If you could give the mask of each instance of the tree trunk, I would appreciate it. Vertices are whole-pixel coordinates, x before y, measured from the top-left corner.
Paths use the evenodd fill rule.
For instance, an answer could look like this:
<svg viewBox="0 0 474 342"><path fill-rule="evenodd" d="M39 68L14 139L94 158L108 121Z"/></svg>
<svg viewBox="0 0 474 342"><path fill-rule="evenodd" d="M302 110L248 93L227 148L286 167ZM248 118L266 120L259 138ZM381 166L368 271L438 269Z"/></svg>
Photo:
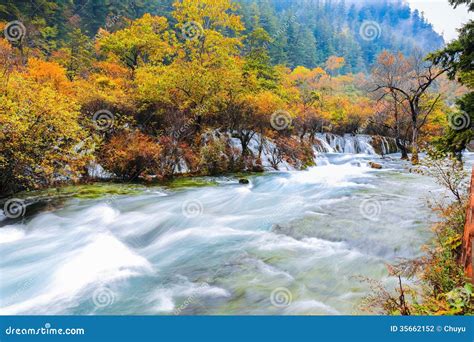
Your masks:
<svg viewBox="0 0 474 342"><path fill-rule="evenodd" d="M410 101L411 116L412 122L412 164L415 165L419 164L419 153L418 142L419 132L418 119L420 112L419 101L419 97L417 97L412 101Z"/></svg>
<svg viewBox="0 0 474 342"><path fill-rule="evenodd" d="M248 155L248 143L246 139L244 138L241 139L242 151L242 157L244 157Z"/></svg>
<svg viewBox="0 0 474 342"><path fill-rule="evenodd" d="M401 137L401 130L399 117L398 104L398 100L396 94L392 94L393 97L394 95L395 116L395 121L396 129L395 127L396 133L396 144L397 146L400 150L402 155L401 158L403 160L409 160L408 151L406 145L405 147L405 142Z"/></svg>
<svg viewBox="0 0 474 342"><path fill-rule="evenodd" d="M413 131L412 144L412 161L413 165L415 165L419 164L419 157L418 138L418 128L416 123L414 123Z"/></svg>
<svg viewBox="0 0 474 342"><path fill-rule="evenodd" d="M260 141L258 151L258 159L262 159L261 158L263 152L264 144L264 139L265 139L262 130L260 133Z"/></svg>
<svg viewBox="0 0 474 342"><path fill-rule="evenodd" d="M251 136L247 133L242 132L241 134L240 132L239 138L241 143L242 149L242 157L246 157L249 153L248 146L250 142L251 138Z"/></svg>
<svg viewBox="0 0 474 342"><path fill-rule="evenodd" d="M304 142L304 138L307 132L307 130L305 126L305 124L302 129L302 131L300 135L300 142L302 143Z"/></svg>
<svg viewBox="0 0 474 342"><path fill-rule="evenodd" d="M404 143L400 137L397 137L396 140L397 147L400 149L402 155L401 158L403 160L409 160L408 151L408 150Z"/></svg>

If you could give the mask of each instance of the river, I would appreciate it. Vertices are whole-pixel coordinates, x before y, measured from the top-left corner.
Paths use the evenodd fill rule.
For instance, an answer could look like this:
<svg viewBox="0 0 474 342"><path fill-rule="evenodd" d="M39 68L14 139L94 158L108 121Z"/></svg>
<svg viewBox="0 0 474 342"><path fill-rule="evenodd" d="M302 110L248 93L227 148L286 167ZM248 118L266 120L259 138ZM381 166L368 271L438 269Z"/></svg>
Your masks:
<svg viewBox="0 0 474 342"><path fill-rule="evenodd" d="M430 225L437 219L426 203L431 198L440 198L444 194L430 178L408 172L410 165L393 155L383 159L372 155L327 153L318 158L318 166L305 171L275 172L249 177L250 184L241 186L235 178L217 178L217 185L194 188L171 189L164 187L146 187L135 193L99 198L69 198L60 206L41 211L20 221L10 222L0 216L0 314L83 314L154 315L158 314L205 315L227 314L254 315L357 314L359 301L369 292L368 284L360 281L360 277L368 277L390 285L385 263L421 255L421 246L431 238ZM367 164L370 160L383 164L383 170L373 170Z"/></svg>

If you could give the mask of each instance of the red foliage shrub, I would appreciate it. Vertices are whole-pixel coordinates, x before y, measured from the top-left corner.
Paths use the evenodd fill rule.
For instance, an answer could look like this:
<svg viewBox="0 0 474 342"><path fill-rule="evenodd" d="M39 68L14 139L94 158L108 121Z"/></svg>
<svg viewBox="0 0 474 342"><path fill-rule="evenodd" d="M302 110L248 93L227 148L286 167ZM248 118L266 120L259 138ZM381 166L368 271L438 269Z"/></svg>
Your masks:
<svg viewBox="0 0 474 342"><path fill-rule="evenodd" d="M157 175L160 171L160 158L163 149L156 140L138 131L133 132L122 132L112 137L109 142L102 147L100 157L100 161L105 168L113 173L118 177L124 180L132 180L149 175Z"/></svg>

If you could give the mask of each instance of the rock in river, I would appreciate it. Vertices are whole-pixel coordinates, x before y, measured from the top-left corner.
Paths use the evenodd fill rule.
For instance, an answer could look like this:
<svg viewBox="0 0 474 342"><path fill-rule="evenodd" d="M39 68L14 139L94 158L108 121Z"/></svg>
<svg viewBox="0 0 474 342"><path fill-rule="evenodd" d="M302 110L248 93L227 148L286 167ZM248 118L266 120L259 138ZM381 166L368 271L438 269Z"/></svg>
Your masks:
<svg viewBox="0 0 474 342"><path fill-rule="evenodd" d="M383 168L382 165L374 162L370 162L369 165L372 169L381 169Z"/></svg>

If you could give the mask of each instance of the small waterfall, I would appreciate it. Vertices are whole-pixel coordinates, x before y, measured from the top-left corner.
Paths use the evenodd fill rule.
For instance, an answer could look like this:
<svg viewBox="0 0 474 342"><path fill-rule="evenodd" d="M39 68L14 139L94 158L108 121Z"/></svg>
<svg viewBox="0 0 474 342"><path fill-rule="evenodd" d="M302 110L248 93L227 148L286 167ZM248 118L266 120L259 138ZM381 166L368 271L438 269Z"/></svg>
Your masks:
<svg viewBox="0 0 474 342"><path fill-rule="evenodd" d="M316 139L314 147L317 152L324 153L334 153L336 152L332 146L330 145L326 139L321 139L320 137L316 137Z"/></svg>
<svg viewBox="0 0 474 342"><path fill-rule="evenodd" d="M321 155L328 153L353 154L378 155L385 155L397 152L394 139L378 136L374 136L359 134L344 134L343 136L330 133L318 133L314 138L314 142L313 146L314 156L317 160L318 165L325 164L328 162L321 159ZM255 156L259 156L261 164L264 170L292 171L300 168L300 166L293 164L284 158L278 161L277 145L273 140L255 133L248 145L248 150ZM229 146L238 151L242 149L240 140L228 132L216 132L210 133L217 139L225 139ZM186 164L182 163L176 173L182 173L187 171ZM208 140L207 136L203 136L203 141ZM263 145L260 151L260 146L263 142Z"/></svg>
<svg viewBox="0 0 474 342"><path fill-rule="evenodd" d="M360 135L356 136L351 136L351 138L355 140L357 143L357 152L355 153L372 154L376 154L376 153L373 146L372 145L372 137L364 135Z"/></svg>
<svg viewBox="0 0 474 342"><path fill-rule="evenodd" d="M381 137L374 137L367 135L358 135L346 134L343 136L336 135L331 133L321 133L316 135L316 141L315 148L317 152L324 153L336 153L359 154L366 154L371 155L396 153L395 144L390 144L389 139L391 138Z"/></svg>
<svg viewBox="0 0 474 342"><path fill-rule="evenodd" d="M343 136L339 136L334 134L328 133L320 133L322 134L317 134L316 138L318 142L316 149L320 152L325 153L341 153L356 154L360 153L367 154L377 154L371 144L372 140L371 136L363 135L355 135L347 134Z"/></svg>
<svg viewBox="0 0 474 342"><path fill-rule="evenodd" d="M386 137L382 137L381 140L381 144L382 154L385 155L390 153L390 145Z"/></svg>

